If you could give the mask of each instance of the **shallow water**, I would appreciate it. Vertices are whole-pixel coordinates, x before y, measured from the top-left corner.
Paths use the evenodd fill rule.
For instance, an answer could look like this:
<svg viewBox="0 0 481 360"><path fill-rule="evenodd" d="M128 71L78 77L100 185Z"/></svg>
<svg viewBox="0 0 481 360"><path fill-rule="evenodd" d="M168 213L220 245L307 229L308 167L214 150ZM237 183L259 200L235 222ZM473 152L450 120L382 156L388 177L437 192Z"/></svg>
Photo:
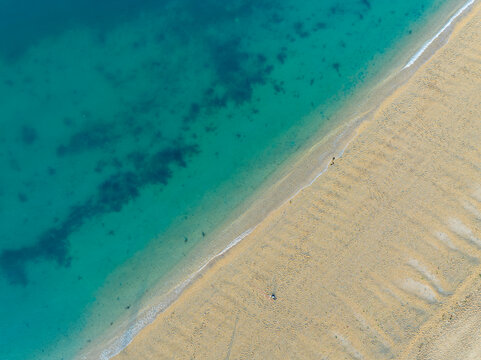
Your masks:
<svg viewBox="0 0 481 360"><path fill-rule="evenodd" d="M135 317L138 303L161 278L202 241L209 241L209 234L283 162L305 144L360 84L374 77L393 55L392 49L449 1L439 0L388 2L383 0L319 1L270 0L204 1L56 1L0 0L0 302L0 359L68 359L124 316ZM323 123L304 116L315 109L321 113ZM149 260L125 266L133 258ZM155 250L155 254L143 255L143 249Z"/></svg>

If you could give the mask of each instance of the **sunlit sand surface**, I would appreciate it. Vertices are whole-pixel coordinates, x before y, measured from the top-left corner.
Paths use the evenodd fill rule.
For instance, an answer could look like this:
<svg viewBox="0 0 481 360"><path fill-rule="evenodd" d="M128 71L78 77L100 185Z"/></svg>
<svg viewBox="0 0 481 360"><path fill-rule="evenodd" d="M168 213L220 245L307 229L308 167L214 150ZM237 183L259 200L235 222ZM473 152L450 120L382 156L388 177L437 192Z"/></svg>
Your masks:
<svg viewBox="0 0 481 360"><path fill-rule="evenodd" d="M230 251L136 338L116 359L481 359L481 10L478 4L469 15L458 24L449 41L402 86L394 92L362 126L343 154L314 183L272 214L238 245Z"/></svg>

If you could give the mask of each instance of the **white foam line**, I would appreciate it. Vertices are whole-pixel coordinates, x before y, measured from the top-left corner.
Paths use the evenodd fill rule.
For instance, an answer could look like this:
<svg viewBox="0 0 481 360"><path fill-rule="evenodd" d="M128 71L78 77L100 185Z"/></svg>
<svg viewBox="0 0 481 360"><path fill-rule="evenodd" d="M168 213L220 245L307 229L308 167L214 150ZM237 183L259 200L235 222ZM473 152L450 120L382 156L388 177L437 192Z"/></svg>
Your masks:
<svg viewBox="0 0 481 360"><path fill-rule="evenodd" d="M146 326L152 323L159 313L163 312L194 280L202 271L218 258L222 256L239 243L256 229L262 221L262 219L258 224L242 233L229 243L224 249L204 263L198 270L193 273L184 281L172 290L168 300L149 309L142 318L138 320L132 325L119 337L113 340L113 344L101 353L99 360L108 360L117 355L130 344L136 335ZM330 161L310 182L299 189L295 194L290 197L278 207L281 207L298 195L300 192L309 187L323 174L327 171L330 166ZM345 145L337 155L337 159L341 157L349 145L358 134L355 134ZM339 140L346 132L342 132L333 144L334 148ZM82 357L83 360L88 358ZM321 158L326 154L324 153Z"/></svg>
<svg viewBox="0 0 481 360"><path fill-rule="evenodd" d="M172 290L168 300L149 309L142 318L138 320L132 325L119 337L113 340L113 344L101 353L99 360L108 360L117 355L130 344L137 334L146 326L152 323L159 313L163 312L194 280L202 271L218 258L222 256L248 236L259 226L260 223L247 230L238 236L232 241L221 251L212 257L201 266L198 270L193 273L184 281ZM330 165L329 161L325 168L316 175L309 183L302 187L293 195L286 200L281 206L285 204L306 188L310 187L318 178L328 170ZM357 134L351 138L337 155L337 159L342 156L348 146L356 136ZM343 132L337 137L336 142L345 134ZM81 359L87 359L85 356Z"/></svg>
<svg viewBox="0 0 481 360"><path fill-rule="evenodd" d="M189 277L186 281L188 282L190 281L199 273L217 258L223 255L246 237L251 234L258 225L256 225L256 226L247 230L237 237L225 248L220 252L207 261L203 266Z"/></svg>
<svg viewBox="0 0 481 360"><path fill-rule="evenodd" d="M137 321L121 336L113 341L113 345L103 351L98 360L108 360L117 355L130 344L136 335L146 326L154 321L158 314L165 310L173 301L167 301L152 307L149 311L147 311L143 318ZM238 236L221 251L210 259L195 272L189 276L186 280L176 287L171 292L171 299L175 300L189 284L191 284L195 277L200 273L216 259L224 254L239 243L256 229L260 223L255 226L247 230ZM421 49L413 56L403 69L405 69L413 65L416 61L433 42L451 25L453 21L469 8L473 4L475 0L469 0L463 7L458 10L435 36L425 43ZM330 161L324 169L317 174L309 183L302 187L294 194L285 201L281 206L291 200L305 189L309 187L323 174L329 169ZM338 159L342 156L349 145L356 136L353 136L338 154ZM342 133L336 141L344 134ZM86 357L81 358L86 360Z"/></svg>
<svg viewBox="0 0 481 360"><path fill-rule="evenodd" d="M466 11L476 0L470 0L464 4L448 21L434 36L423 45L409 61L403 68L403 70L413 65L426 50L442 33L446 31L456 18Z"/></svg>
<svg viewBox="0 0 481 360"><path fill-rule="evenodd" d="M238 236L221 251L203 264L198 270L193 273L184 281L170 292L169 300L152 307L147 311L142 318L138 320L132 325L120 336L114 340L112 345L101 352L99 359L102 360L108 360L117 355L130 344L136 335L146 326L153 322L159 313L163 312L182 292L185 289L192 283L197 275L198 275L215 260L223 255L246 237L251 234L257 226L247 230ZM84 359L88 359L85 356Z"/></svg>

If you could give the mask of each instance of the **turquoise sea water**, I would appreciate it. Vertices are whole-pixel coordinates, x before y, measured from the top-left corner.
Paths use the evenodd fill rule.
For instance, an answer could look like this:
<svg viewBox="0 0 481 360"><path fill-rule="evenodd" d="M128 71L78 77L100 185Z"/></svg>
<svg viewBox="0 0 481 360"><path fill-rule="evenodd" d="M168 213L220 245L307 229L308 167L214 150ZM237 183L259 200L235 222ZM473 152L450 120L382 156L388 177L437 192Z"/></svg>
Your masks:
<svg viewBox="0 0 481 360"><path fill-rule="evenodd" d="M445 6L449 0L371 0L325 1L265 0L99 0L14 0L0 0L0 359L70 359L124 317L136 318L137 305L177 262L195 253L195 244L209 240L209 234L281 164L306 143L360 84L376 76L398 43L405 40ZM322 120L310 121L304 116L319 107Z"/></svg>

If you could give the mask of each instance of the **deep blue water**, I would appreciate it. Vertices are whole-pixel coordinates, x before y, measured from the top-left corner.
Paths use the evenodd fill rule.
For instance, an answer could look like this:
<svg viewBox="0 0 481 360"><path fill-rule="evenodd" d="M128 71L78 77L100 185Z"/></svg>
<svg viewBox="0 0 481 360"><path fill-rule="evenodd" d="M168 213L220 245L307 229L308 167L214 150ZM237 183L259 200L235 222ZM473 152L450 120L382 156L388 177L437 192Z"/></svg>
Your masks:
<svg viewBox="0 0 481 360"><path fill-rule="evenodd" d="M373 78L395 54L396 45L412 36L428 18L436 16L448 0L408 0L404 1L364 0L335 1L211 0L142 0L64 1L0 0L0 359L69 359L125 316L133 318L140 309L136 306L175 264L194 253L196 244L209 240L210 233L284 161L301 148L363 82ZM320 117L304 117L316 109Z"/></svg>

